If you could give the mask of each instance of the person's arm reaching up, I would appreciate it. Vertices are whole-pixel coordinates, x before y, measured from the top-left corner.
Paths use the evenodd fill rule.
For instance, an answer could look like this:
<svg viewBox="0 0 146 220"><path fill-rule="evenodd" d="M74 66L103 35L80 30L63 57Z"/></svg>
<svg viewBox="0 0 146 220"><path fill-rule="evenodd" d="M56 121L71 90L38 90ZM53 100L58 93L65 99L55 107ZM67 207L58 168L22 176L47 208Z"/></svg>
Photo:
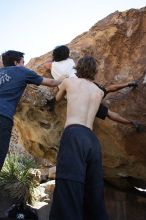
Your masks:
<svg viewBox="0 0 146 220"><path fill-rule="evenodd" d="M117 91L126 87L133 87L134 88L138 86L137 82L135 81L131 81L133 82L123 83L112 85L107 86L106 89L107 93L112 92L113 92Z"/></svg>
<svg viewBox="0 0 146 220"><path fill-rule="evenodd" d="M66 92L66 80L68 79L65 79L59 87L59 91L57 92L56 97L55 97L57 102L59 102L64 96Z"/></svg>

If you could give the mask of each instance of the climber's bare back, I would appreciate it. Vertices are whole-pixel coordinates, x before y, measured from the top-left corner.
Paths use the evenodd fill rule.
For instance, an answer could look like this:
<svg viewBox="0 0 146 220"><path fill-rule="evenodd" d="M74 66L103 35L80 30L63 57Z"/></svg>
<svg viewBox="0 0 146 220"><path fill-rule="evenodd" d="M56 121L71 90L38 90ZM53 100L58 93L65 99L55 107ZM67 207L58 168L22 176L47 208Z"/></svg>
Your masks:
<svg viewBox="0 0 146 220"><path fill-rule="evenodd" d="M101 101L104 95L102 90L97 87L94 83L88 80L81 78L69 78L64 80L60 87L58 94L56 96L56 100L60 100L63 95L64 97L65 91L67 95L67 115L66 120L65 127L71 124L79 124L83 125L92 129L96 113L99 107Z"/></svg>

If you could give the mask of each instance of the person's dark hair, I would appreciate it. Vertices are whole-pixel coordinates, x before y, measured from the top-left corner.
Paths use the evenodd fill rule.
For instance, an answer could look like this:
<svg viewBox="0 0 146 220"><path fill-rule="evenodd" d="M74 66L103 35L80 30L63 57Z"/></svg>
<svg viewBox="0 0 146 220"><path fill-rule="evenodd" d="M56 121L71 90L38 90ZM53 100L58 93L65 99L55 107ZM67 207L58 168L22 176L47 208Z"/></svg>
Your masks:
<svg viewBox="0 0 146 220"><path fill-rule="evenodd" d="M60 45L62 46L57 46L53 51L53 61L59 62L60 61L66 60L69 56L70 51L68 47L64 45Z"/></svg>
<svg viewBox="0 0 146 220"><path fill-rule="evenodd" d="M85 56L81 58L80 58L75 69L77 70L77 74L75 74L79 77L77 78L83 78L91 80L94 80L95 76L97 72L96 61L94 57L90 56Z"/></svg>
<svg viewBox="0 0 146 220"><path fill-rule="evenodd" d="M5 67L10 66L15 66L15 62L14 64L15 61L20 62L20 60L24 57L24 53L18 51L10 50L8 51L7 51L4 53L2 53L2 60L3 64Z"/></svg>

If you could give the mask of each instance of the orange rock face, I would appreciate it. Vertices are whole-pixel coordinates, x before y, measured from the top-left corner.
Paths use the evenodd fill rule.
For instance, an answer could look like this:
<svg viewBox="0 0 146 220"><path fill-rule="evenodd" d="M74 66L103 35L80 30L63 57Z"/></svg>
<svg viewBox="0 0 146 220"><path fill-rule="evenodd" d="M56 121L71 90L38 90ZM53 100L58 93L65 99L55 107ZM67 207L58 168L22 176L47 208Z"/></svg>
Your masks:
<svg viewBox="0 0 146 220"><path fill-rule="evenodd" d="M98 74L97 81L103 85L108 85L114 83L119 83L134 80L138 80L139 87L135 89L125 88L118 92L109 94L104 101L111 110L118 112L124 117L133 120L138 120L146 124L146 87L145 83L146 79L144 72L146 69L146 7L139 10L132 9L124 12L116 12L108 16L94 25L88 32L84 33L76 38L68 45L71 51L71 55L77 63L78 58L86 54L96 57L98 65ZM134 127L122 125L107 119L104 121L96 118L94 126L94 130L102 143L103 161L105 179L111 183L122 188L127 188L131 187L128 178L132 178L132 187L135 183L141 187L146 183L146 127L144 126L137 132ZM60 138L65 120L66 110L66 102L64 99L61 103L57 104L54 112L48 112L47 105L43 102L44 96L40 95L38 88L34 86L29 86L19 105L15 118L15 124L22 142L26 149L32 154L39 157L46 158L51 162L49 163L54 165ZM44 69L43 64L49 58L50 52L40 57L32 59L27 66L33 69L42 75L49 76L51 75ZM50 90L47 88L48 94L50 94Z"/></svg>

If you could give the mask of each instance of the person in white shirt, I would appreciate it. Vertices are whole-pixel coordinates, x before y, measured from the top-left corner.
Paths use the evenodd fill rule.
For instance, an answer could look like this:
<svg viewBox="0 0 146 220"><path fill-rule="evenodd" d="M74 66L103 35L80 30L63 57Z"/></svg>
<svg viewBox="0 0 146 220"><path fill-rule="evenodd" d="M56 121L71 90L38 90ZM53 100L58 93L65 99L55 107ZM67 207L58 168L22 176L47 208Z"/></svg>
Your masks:
<svg viewBox="0 0 146 220"><path fill-rule="evenodd" d="M58 79L59 77L63 75L67 75L69 79L70 78L73 77L77 77L76 74L75 64L74 60L69 57L70 51L68 47L64 45L60 45L62 46L57 46L53 51L52 59L53 57L53 59L45 63L44 65L46 68L51 70L51 74L54 79Z"/></svg>

